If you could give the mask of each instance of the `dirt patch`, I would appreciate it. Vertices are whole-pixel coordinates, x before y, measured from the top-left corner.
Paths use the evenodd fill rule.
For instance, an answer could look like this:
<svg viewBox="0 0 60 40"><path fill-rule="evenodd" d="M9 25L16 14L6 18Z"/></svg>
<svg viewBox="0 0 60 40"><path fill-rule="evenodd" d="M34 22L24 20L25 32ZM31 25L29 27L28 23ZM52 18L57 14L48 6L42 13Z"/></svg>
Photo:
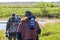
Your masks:
<svg viewBox="0 0 60 40"><path fill-rule="evenodd" d="M36 18L36 21L40 22L38 21L48 23L53 23L60 22L60 19L52 19L42 18L44 19L40 18Z"/></svg>

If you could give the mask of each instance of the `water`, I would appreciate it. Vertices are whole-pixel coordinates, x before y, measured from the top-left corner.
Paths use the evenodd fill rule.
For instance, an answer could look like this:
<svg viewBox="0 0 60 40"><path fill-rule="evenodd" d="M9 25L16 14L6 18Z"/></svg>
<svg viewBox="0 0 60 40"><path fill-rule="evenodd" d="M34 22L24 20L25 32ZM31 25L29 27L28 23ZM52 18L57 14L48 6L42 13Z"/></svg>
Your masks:
<svg viewBox="0 0 60 40"><path fill-rule="evenodd" d="M6 30L6 23L0 23L0 30Z"/></svg>
<svg viewBox="0 0 60 40"><path fill-rule="evenodd" d="M7 20L3 21L5 20L0 20L0 30L6 30L6 26Z"/></svg>

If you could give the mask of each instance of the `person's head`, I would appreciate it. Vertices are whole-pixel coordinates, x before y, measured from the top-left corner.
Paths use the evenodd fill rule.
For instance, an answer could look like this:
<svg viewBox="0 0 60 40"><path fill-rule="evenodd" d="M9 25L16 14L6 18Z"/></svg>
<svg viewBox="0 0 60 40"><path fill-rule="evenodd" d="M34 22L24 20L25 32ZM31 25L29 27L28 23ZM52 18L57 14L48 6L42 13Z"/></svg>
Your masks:
<svg viewBox="0 0 60 40"><path fill-rule="evenodd" d="M16 16L19 17L18 13Z"/></svg>
<svg viewBox="0 0 60 40"><path fill-rule="evenodd" d="M32 13L31 11L26 11L25 16L25 17L29 19L34 18L35 20L35 17Z"/></svg>
<svg viewBox="0 0 60 40"><path fill-rule="evenodd" d="M32 14L32 12L30 11L26 11L25 16L26 17L30 17Z"/></svg>
<svg viewBox="0 0 60 40"><path fill-rule="evenodd" d="M13 12L12 17L15 17L15 14Z"/></svg>

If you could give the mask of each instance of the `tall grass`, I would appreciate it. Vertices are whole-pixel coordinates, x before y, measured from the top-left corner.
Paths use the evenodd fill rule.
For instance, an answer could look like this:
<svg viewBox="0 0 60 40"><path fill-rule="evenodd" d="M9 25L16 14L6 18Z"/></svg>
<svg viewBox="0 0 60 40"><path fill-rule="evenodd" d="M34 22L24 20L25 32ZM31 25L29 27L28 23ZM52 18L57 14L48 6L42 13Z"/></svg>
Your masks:
<svg viewBox="0 0 60 40"><path fill-rule="evenodd" d="M0 31L0 40L7 40L7 37L6 39L4 31Z"/></svg>
<svg viewBox="0 0 60 40"><path fill-rule="evenodd" d="M55 18L60 18L60 5L56 5L52 3L35 3L37 4L34 4L30 5L32 4L27 5L23 4L25 5L13 4L0 4L0 18L3 18L8 17L6 18L11 17L9 16L13 13L11 12L16 12L14 13L21 15L19 16L24 17L25 11L27 10L31 10L32 13L37 17L42 17Z"/></svg>
<svg viewBox="0 0 60 40"><path fill-rule="evenodd" d="M44 29L43 27L42 30L42 31L40 35L38 36L40 36L39 39L42 40L60 40L60 22L58 23L51 24L53 23L49 24L46 24Z"/></svg>

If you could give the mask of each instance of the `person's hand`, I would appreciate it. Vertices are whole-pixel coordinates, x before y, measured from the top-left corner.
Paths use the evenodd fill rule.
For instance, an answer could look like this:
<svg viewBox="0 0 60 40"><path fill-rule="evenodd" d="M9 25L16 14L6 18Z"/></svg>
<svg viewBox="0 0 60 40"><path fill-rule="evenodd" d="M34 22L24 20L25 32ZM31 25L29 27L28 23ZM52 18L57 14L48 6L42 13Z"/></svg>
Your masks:
<svg viewBox="0 0 60 40"><path fill-rule="evenodd" d="M8 37L8 35L5 36Z"/></svg>
<svg viewBox="0 0 60 40"><path fill-rule="evenodd" d="M8 37L8 31L6 31L6 37Z"/></svg>

